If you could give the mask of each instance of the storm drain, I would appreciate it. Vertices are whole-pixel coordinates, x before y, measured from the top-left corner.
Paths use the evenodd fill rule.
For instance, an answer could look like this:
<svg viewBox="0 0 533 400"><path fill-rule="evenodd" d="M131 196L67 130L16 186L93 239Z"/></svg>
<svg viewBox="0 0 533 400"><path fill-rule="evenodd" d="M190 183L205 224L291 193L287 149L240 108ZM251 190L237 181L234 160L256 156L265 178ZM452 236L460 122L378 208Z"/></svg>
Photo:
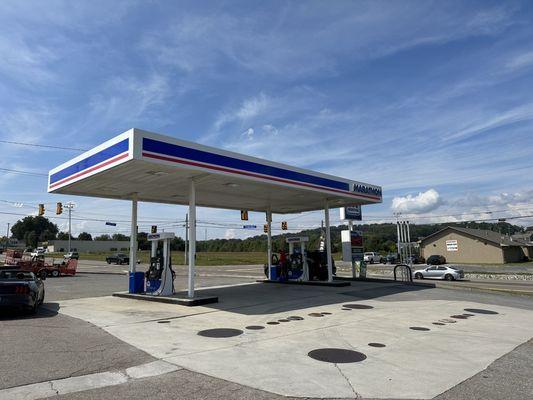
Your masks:
<svg viewBox="0 0 533 400"><path fill-rule="evenodd" d="M322 317L324 316L320 313L311 313L307 315L310 315L308 316L315 317Z"/></svg>
<svg viewBox="0 0 533 400"><path fill-rule="evenodd" d="M287 318L288 320L295 321L299 321L304 320L304 318L299 316L291 316Z"/></svg>
<svg viewBox="0 0 533 400"><path fill-rule="evenodd" d="M241 335L243 332L242 330L230 328L217 328L215 329L211 329L199 331L198 334L200 336L214 338L227 338Z"/></svg>
<svg viewBox="0 0 533 400"><path fill-rule="evenodd" d="M409 329L419 331L430 331L430 329L425 327L411 326L413 327L409 327Z"/></svg>
<svg viewBox="0 0 533 400"><path fill-rule="evenodd" d="M353 350L342 349L336 348L322 348L310 351L308 354L309 357L319 361L333 363L351 363L360 362L366 359L368 357L364 354Z"/></svg>
<svg viewBox="0 0 533 400"><path fill-rule="evenodd" d="M249 325L251 326L246 326L245 329L250 330L260 330L264 329L264 326L256 325Z"/></svg>
<svg viewBox="0 0 533 400"><path fill-rule="evenodd" d="M483 309L465 308L464 311L465 311L476 314L488 314L492 315L499 314L498 312L491 310Z"/></svg>
<svg viewBox="0 0 533 400"><path fill-rule="evenodd" d="M377 348L381 348L386 347L386 345L381 343L368 343L368 346Z"/></svg>
<svg viewBox="0 0 533 400"><path fill-rule="evenodd" d="M279 322L273 321L269 322L267 322L267 325L279 325Z"/></svg>
<svg viewBox="0 0 533 400"><path fill-rule="evenodd" d="M344 304L343 307L349 309L373 309L374 307L369 305L361 304Z"/></svg>

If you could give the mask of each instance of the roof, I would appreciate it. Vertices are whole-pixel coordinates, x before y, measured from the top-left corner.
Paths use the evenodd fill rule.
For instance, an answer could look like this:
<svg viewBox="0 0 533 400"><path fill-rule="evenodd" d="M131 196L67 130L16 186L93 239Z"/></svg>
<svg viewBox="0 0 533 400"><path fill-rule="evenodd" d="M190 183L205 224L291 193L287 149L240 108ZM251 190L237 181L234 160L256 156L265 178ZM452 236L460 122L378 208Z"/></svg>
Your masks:
<svg viewBox="0 0 533 400"><path fill-rule="evenodd" d="M115 199L131 199L135 193L139 201L186 205L189 201L189 190L191 178L196 182L196 204L200 206L231 209L242 209L254 211L266 211L270 209L275 213L299 212L323 209L327 199L331 208L337 207L381 203L383 190L379 186L338 177L227 151L133 128L49 171L48 192ZM315 158L321 159L318 150Z"/></svg>
<svg viewBox="0 0 533 400"><path fill-rule="evenodd" d="M508 237L502 235L501 233L488 230L474 229L470 228L456 227L448 226L422 239L421 244L429 239L434 237L447 230L451 230L481 239L485 241L490 242L499 246L521 246L525 245L525 243L512 240Z"/></svg>

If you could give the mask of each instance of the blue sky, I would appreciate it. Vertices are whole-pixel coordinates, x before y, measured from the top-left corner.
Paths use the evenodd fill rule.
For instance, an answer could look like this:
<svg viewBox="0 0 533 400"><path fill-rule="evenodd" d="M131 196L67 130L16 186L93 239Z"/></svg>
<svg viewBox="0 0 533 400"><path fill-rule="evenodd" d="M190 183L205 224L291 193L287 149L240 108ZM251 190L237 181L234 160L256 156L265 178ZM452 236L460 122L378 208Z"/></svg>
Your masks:
<svg viewBox="0 0 533 400"><path fill-rule="evenodd" d="M533 214L533 7L530 2L421 2L338 1L334 2L241 2L1 1L0 6L0 140L88 149L132 126L227 149L384 186L384 203L363 209L368 222L389 219L394 211L401 211L419 223ZM46 195L46 178L0 171L0 213L35 213L37 203L50 203L73 200L77 203L74 231L114 232L100 221L81 221L85 218L127 220L130 206L123 202ZM75 151L0 144L0 167L41 173L79 154ZM168 221L166 229L182 230L172 224L182 219L186 208L142 204L140 214L146 227L150 220ZM239 224L239 213L201 208L200 220ZM293 229L319 224L322 216L319 212L288 217ZM207 237L241 237L255 232L222 228L208 230ZM0 214L0 227L16 221L17 215ZM264 216L252 214L252 222L262 223ZM533 219L514 220L522 224L533 225ZM118 223L117 231L127 230L127 223ZM338 221L338 212L332 212L333 222ZM58 219L57 223L64 229L66 221Z"/></svg>

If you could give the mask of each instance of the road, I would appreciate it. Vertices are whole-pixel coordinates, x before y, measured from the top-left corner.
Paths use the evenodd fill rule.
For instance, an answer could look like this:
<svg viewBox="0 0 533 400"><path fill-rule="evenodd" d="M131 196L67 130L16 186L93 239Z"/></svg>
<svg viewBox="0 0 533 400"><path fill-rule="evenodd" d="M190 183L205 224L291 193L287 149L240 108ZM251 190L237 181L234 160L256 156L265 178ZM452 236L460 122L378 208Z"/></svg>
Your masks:
<svg viewBox="0 0 533 400"><path fill-rule="evenodd" d="M114 292L127 290L127 269L122 266L109 266L104 263L81 261L78 275L74 277L50 278L46 280L46 303L36 317L2 313L0 317L2 351L0 357L0 390L70 377L83 377L92 374L112 371L124 374L131 367L149 364L155 360L153 356L112 336L102 329L80 319L70 317L59 312L58 302L64 300L108 296ZM142 399L165 399L170 398L197 399L277 399L288 398L201 374L185 369L181 369L147 378L131 379L124 383L58 396L62 399L110 399L119 398ZM533 389L530 378L533 361L533 341L528 341L492 363L488 368L436 397L441 400L478 398L495 399L521 399ZM413 302L433 299L451 301L461 300L528 310L533 310L533 297L464 290L442 290L448 286L465 284L486 288L487 284L496 287L531 290L531 283L501 282L450 282L432 281L437 287L433 289L401 293L389 288L374 290L372 296L388 302L407 300ZM260 266L210 266L197 268L197 283L199 287L211 287L250 282L263 276ZM186 288L187 267L176 267L177 277L176 285L179 290Z"/></svg>

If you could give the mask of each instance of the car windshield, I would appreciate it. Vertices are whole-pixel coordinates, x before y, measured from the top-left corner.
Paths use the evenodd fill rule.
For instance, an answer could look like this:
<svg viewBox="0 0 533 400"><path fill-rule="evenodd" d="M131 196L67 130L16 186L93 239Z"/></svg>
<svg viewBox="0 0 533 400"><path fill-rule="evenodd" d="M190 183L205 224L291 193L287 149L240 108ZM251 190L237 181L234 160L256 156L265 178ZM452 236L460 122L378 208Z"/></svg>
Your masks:
<svg viewBox="0 0 533 400"><path fill-rule="evenodd" d="M34 274L32 272L15 270L3 270L5 271L0 271L0 281L24 280L34 280L35 278Z"/></svg>

